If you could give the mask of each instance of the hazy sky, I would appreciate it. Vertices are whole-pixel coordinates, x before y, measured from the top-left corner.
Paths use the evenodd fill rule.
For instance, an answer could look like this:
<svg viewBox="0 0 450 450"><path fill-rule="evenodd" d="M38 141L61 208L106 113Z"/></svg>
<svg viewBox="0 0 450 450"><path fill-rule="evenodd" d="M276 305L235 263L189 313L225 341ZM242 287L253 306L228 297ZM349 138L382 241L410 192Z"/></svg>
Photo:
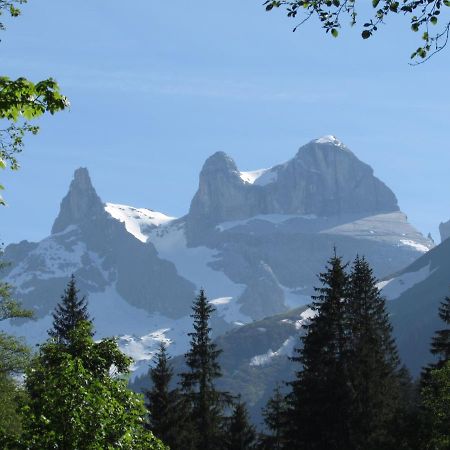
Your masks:
<svg viewBox="0 0 450 450"><path fill-rule="evenodd" d="M377 36L365 42L359 38L360 29L342 29L338 40L324 34L315 21L292 33L295 22L279 12L265 13L261 0L198 1L174 0L169 2L100 0L93 1L29 0L20 18L9 22L0 44L1 74L41 79L53 75L71 102L70 111L40 120L41 134L28 139L19 173L0 173L9 207L0 209L0 238L6 243L44 238L49 232L75 168L85 165L102 200L155 209L177 217L186 213L198 183L198 174L205 159L219 149L231 154L242 171L267 167L291 158L302 144L325 134L335 134L397 194L401 208L420 231L437 236L438 222L450 219L450 48L418 68L408 65L410 53L417 47L419 36L410 32L406 20L393 17Z"/></svg>

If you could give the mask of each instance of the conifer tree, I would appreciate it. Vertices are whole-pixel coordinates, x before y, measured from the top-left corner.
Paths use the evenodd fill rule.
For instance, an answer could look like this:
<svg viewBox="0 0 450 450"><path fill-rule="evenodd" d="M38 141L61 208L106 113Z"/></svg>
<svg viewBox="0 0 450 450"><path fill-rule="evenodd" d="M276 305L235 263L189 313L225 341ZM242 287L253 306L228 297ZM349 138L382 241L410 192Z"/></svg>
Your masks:
<svg viewBox="0 0 450 450"><path fill-rule="evenodd" d="M285 396L281 392L279 386L274 389L274 393L267 403L266 407L262 410L262 415L264 419L264 423L269 433L265 433L260 436L259 448L262 450L281 450L285 448L286 441L287 420L287 404Z"/></svg>
<svg viewBox="0 0 450 450"><path fill-rule="evenodd" d="M193 429L193 436L195 440L195 447L200 450L213 450L219 448L222 440L221 431L224 422L223 411L225 405L230 402L231 396L227 393L218 391L215 387L214 381L221 376L221 369L217 359L221 352L212 341L209 320L215 309L208 301L202 288L194 301L192 314L194 331L188 334L190 338L190 350L185 355L185 360L188 370L180 375L182 391L185 402L190 405Z"/></svg>
<svg viewBox="0 0 450 450"><path fill-rule="evenodd" d="M446 324L446 328L436 331L435 335L432 340L431 349L432 354L438 357L438 361L433 367L440 368L448 361L450 361L450 297L447 296L441 304L439 308L439 316L444 323Z"/></svg>
<svg viewBox="0 0 450 450"><path fill-rule="evenodd" d="M322 286L317 288L311 307L316 314L305 327L305 334L301 339L303 347L295 349L295 355L292 359L302 365L300 370L296 372L296 379L290 383L292 390L288 396L289 410L288 449L307 449L350 450L349 419L350 395L345 365L345 320L344 301L348 279L342 259L335 254L329 261L326 271L318 276Z"/></svg>
<svg viewBox="0 0 450 450"><path fill-rule="evenodd" d="M166 344L162 343L161 344L155 358L156 365L150 369L150 375L152 383L152 388L145 393L147 401L146 406L149 412L149 419L148 428L169 447L174 450L188 448L186 445L185 427L186 417L183 413L183 407L178 389L170 389L170 385L173 377L173 369L170 364L170 357L167 353Z"/></svg>
<svg viewBox="0 0 450 450"><path fill-rule="evenodd" d="M78 297L79 291L76 287L76 282L73 274L70 279L59 304L57 305L53 314L53 328L48 331L49 335L61 343L67 343L69 338L70 331L74 329L80 321L90 321L87 306L87 299L83 296L80 300Z"/></svg>
<svg viewBox="0 0 450 450"><path fill-rule="evenodd" d="M346 370L352 390L350 428L352 447L358 449L373 449L388 448L389 442L393 442L393 436L387 431L389 422L398 416L401 405L401 389L407 378L399 366L399 359L395 343L392 337L392 328L385 306L385 301L378 290L372 270L366 260L357 256L351 269L346 297L346 329L347 335Z"/></svg>
<svg viewBox="0 0 450 450"><path fill-rule="evenodd" d="M254 426L250 424L247 409L244 403L240 399L234 407L233 412L229 420L229 425L226 434L226 443L225 450L250 450L255 448L256 436L256 432Z"/></svg>

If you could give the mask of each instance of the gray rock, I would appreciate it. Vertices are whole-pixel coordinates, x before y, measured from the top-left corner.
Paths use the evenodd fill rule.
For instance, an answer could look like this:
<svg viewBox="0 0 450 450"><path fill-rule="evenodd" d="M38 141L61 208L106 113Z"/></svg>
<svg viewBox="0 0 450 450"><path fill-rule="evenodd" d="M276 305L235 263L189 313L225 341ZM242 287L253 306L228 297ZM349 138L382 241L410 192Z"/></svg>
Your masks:
<svg viewBox="0 0 450 450"><path fill-rule="evenodd" d="M217 223L248 218L260 214L292 214L325 217L355 214L363 217L383 213L399 211L396 196L384 183L374 176L372 168L358 159L349 149L332 136L312 141L300 148L296 156L286 163L274 167L260 179L265 182L248 182L241 175L234 161L223 152L218 152L207 159L200 174L198 190L192 201L187 219L187 233L189 241L192 245L198 244Z"/></svg>
<svg viewBox="0 0 450 450"><path fill-rule="evenodd" d="M88 219L94 218L98 216L106 216L103 203L97 194L92 185L87 168L78 168L75 172L68 192L61 203L59 214L54 222L51 232L54 234L64 231L70 225L77 225Z"/></svg>
<svg viewBox="0 0 450 450"><path fill-rule="evenodd" d="M449 221L442 223L439 224L439 230L441 239L441 243L442 242L448 238L450 237L450 219Z"/></svg>

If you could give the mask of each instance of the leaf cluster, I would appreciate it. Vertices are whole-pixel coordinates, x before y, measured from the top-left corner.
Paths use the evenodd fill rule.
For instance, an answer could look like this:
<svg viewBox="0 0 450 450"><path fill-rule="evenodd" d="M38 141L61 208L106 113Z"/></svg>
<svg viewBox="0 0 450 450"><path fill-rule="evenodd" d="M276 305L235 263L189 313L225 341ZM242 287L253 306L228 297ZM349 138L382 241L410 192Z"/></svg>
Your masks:
<svg viewBox="0 0 450 450"><path fill-rule="evenodd" d="M100 342L94 342L92 336L92 325L85 321L80 323L70 333L70 342L63 344L50 340L40 348L39 354L28 371L25 386L30 398L23 410L23 446L37 450L53 448L76 449L148 449L162 450L166 447L144 428L145 416L145 409L141 396L132 392L127 388L126 381L118 375L127 373L131 360L121 353L113 339L107 339Z"/></svg>
<svg viewBox="0 0 450 450"><path fill-rule="evenodd" d="M448 41L450 30L450 19L441 17L449 13L450 0L372 0L373 16L363 22L363 28L361 35L363 39L368 39L378 30L380 25L384 23L387 17L394 14L401 14L409 18L411 30L416 33L420 31L423 43L410 55L415 65L427 60L445 47ZM357 5L357 0L268 0L264 3L268 12L274 8L285 7L289 17L297 17L299 13L303 13L303 17L300 23L295 27L294 31L313 16L317 17L326 33L330 33L334 37L338 37L338 31L342 26L343 16L349 18L351 27L357 24L358 17L357 6L361 4L361 0ZM436 31L431 31L431 27L440 25Z"/></svg>

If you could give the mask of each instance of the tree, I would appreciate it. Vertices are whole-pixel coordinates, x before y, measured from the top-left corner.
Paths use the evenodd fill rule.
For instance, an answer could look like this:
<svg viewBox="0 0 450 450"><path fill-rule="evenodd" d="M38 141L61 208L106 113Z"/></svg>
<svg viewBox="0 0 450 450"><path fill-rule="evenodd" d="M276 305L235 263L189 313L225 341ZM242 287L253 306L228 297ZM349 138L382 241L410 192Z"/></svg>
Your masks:
<svg viewBox="0 0 450 450"><path fill-rule="evenodd" d="M441 304L439 308L439 317L447 326L446 328L436 331L435 335L432 340L431 348L431 352L434 356L438 357L438 360L434 366L439 368L446 364L446 362L450 361L450 297L447 296Z"/></svg>
<svg viewBox="0 0 450 450"><path fill-rule="evenodd" d="M422 401L427 419L427 436L426 449L435 450L448 450L450 447L450 360L438 367L430 371L427 384L422 388Z"/></svg>
<svg viewBox="0 0 450 450"><path fill-rule="evenodd" d="M264 423L269 433L264 433L260 438L260 442L259 446L261 449L274 450L281 450L286 448L286 431L288 427L287 418L287 404L285 396L281 392L279 386L277 386L272 397L270 398L262 412Z"/></svg>
<svg viewBox="0 0 450 450"><path fill-rule="evenodd" d="M39 127L30 125L27 121L37 118L45 113L54 114L59 111L63 110L69 106L67 98L60 93L58 84L51 78L34 83L23 77L13 80L5 76L0 76L0 120L2 124L0 128L0 169L10 168L15 171L20 167L16 155L23 150L24 142L24 136L28 133L37 134ZM13 17L18 17L22 11L14 5L24 4L28 0L0 0L0 16L6 13ZM5 30L4 24L0 21L0 30ZM0 205L6 204L0 195ZM0 183L0 190L5 189Z"/></svg>
<svg viewBox="0 0 450 450"><path fill-rule="evenodd" d="M39 352L27 374L25 385L29 398L23 410L23 425L22 446L39 450L46 450L52 448L61 448L66 450L99 449L114 449L118 448L131 450L148 449L162 450L166 447L144 428L145 414L146 410L141 396L128 390L126 382L120 375L126 374L131 360L120 352L114 339L106 339L95 343L92 337L92 324L86 321L80 321L68 334L67 344L62 344L51 339L41 346Z"/></svg>
<svg viewBox="0 0 450 450"><path fill-rule="evenodd" d="M65 290L60 302L56 307L55 311L53 314L53 328L48 332L51 337L62 343L67 343L70 333L77 325L81 321L89 321L89 314L87 308L88 307L86 297L78 298L79 291L76 287L76 283L74 275L72 275Z"/></svg>
<svg viewBox="0 0 450 450"><path fill-rule="evenodd" d="M159 438L173 450L187 448L186 443L188 439L186 435L186 420L187 416L184 412L184 406L181 400L179 390L169 388L173 377L173 369L170 364L170 357L168 356L165 344L161 343L158 352L155 357L155 366L150 369L150 375L152 383L152 388L146 391L145 395L147 400L146 406L149 412L149 419L148 428Z"/></svg>
<svg viewBox="0 0 450 450"><path fill-rule="evenodd" d="M194 331L188 334L190 338L190 350L184 355L188 371L181 374L181 384L183 396L191 409L191 415L193 424L195 447L202 450L211 450L220 448L221 430L224 421L223 414L223 408L231 399L230 394L216 390L214 383L221 375L221 369L217 359L221 352L212 341L210 334L209 319L215 309L208 301L202 288L193 305L191 316L194 320Z"/></svg>
<svg viewBox="0 0 450 450"><path fill-rule="evenodd" d="M0 411L0 447L5 449L9 448L9 443L13 442L20 435L21 429L21 421L18 413L19 399L22 395L22 391L12 376L24 371L29 359L29 348L25 345L23 341L13 336L0 331L0 402L1 406ZM27 317L31 317L32 313L22 308L21 305L12 298L12 287L7 283L0 281L0 322L10 319ZM6 263L0 259L0 271L6 266ZM0 258L3 254L0 248Z"/></svg>
<svg viewBox="0 0 450 450"><path fill-rule="evenodd" d="M388 430L388 424L400 415L401 386L405 378L403 372L400 368L398 354L392 334L392 328L385 306L385 302L376 285L377 281L367 261L357 256L353 263L349 279L345 302L346 310L346 333L348 334L346 358L346 368L352 393L351 406L350 429L352 448L377 450L381 448L387 448L394 438Z"/></svg>
<svg viewBox="0 0 450 450"><path fill-rule="evenodd" d="M426 61L445 47L449 38L450 28L449 10L450 0L372 0L373 13L372 17L364 20L361 35L364 40L371 37L390 15L404 15L409 18L411 30L415 32L420 32L422 43L412 54L411 58L418 63ZM294 30L314 16L318 18L324 31L337 38L338 31L342 26L343 16L350 19L350 25L356 25L359 20L357 9L363 2L355 0L268 0L264 3L268 11L280 7L286 7L288 17L296 18L302 12L304 16ZM437 26L436 31L432 32L433 26Z"/></svg>
<svg viewBox="0 0 450 450"><path fill-rule="evenodd" d="M225 448L228 450L250 450L254 448L256 440L256 434L254 426L251 425L249 421L247 408L243 402L239 400L234 407L233 412L229 420L229 425L226 432L226 443Z"/></svg>
<svg viewBox="0 0 450 450"><path fill-rule="evenodd" d="M329 261L325 272L318 275L322 286L315 289L317 293L313 298L311 308L316 314L305 327L305 334L301 339L303 347L295 349L295 355L292 360L301 364L301 369L297 371L295 380L289 383L292 389L288 396L289 407L288 448L307 450L311 449L350 450L349 416L351 393L349 389L345 363L345 318L344 301L348 280L342 260L335 254Z"/></svg>

